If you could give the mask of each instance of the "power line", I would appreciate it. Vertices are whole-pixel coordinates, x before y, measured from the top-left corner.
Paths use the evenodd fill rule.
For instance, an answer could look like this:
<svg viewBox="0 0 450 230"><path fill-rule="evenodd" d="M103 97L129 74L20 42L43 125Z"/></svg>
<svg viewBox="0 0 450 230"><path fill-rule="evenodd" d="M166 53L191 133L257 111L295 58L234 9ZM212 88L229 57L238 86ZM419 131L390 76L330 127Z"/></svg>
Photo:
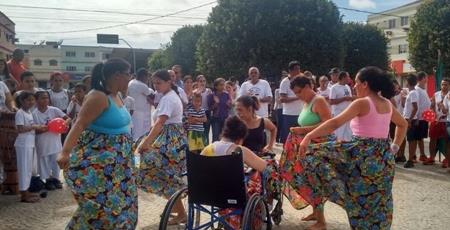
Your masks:
<svg viewBox="0 0 450 230"><path fill-rule="evenodd" d="M36 34L52 34L59 33L57 34L64 33L70 33L83 32L100 30L113 28L120 27L128 25L137 24L157 19L167 17L186 12L200 8L210 5L214 4L218 1L214 1L206 3L193 7L183 10L178 11L164 15L159 16L147 19L141 20L115 25L106 26L94 28L76 30L66 31L61 31L41 32L23 32L21 33Z"/></svg>
<svg viewBox="0 0 450 230"><path fill-rule="evenodd" d="M124 34L120 34L121 36L138 35L153 35L167 33L172 33L176 31L171 30L173 31L164 31L156 32L140 33ZM66 38L55 39L58 40L72 40L89 39L96 39L96 37L94 36L88 36L90 37L85 36L85 37ZM18 33L20 33L19 31Z"/></svg>
<svg viewBox="0 0 450 230"><path fill-rule="evenodd" d="M30 19L47 20L50 22L58 22L65 21L84 22L89 22L108 23L128 23L129 21L108 20L85 19L65 18L55 18L37 17L33 17L13 16L8 16L12 18L26 19ZM156 25L179 26L185 25L185 24L165 23L141 23L139 24ZM36 24L36 21L25 21L15 20L15 22L28 23L32 22ZM38 23L46 23L42 21Z"/></svg>
<svg viewBox="0 0 450 230"><path fill-rule="evenodd" d="M388 16L397 17L401 18L401 16L390 14L383 13L379 13L363 10L354 9L345 7L339 7L339 6L336 8L344 10L357 12L362 13L372 14L377 15Z"/></svg>
<svg viewBox="0 0 450 230"><path fill-rule="evenodd" d="M130 12L119 11L103 10L98 10L78 9L63 8L53 7L42 7L38 6L20 5L4 4L0 4L0 6L16 8L36 9L53 10L65 11L84 12L94 13L115 14L127 15L148 16L163 16L161 15L153 14L149 14ZM167 16L170 17L188 19L194 19L205 20L206 18L197 17L183 16Z"/></svg>

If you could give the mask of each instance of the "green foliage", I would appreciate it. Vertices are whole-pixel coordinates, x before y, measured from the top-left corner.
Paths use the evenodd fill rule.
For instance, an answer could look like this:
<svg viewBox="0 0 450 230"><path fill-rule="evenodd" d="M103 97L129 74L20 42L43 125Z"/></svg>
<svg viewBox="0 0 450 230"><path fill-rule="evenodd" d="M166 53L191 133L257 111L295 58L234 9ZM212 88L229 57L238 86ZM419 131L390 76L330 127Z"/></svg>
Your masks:
<svg viewBox="0 0 450 230"><path fill-rule="evenodd" d="M409 40L410 58L412 64L416 70L431 73L437 66L438 54L438 50L440 50L442 54L442 60L444 64L444 71L448 77L450 70L450 0L427 0L420 6L414 19L411 24L408 40Z"/></svg>
<svg viewBox="0 0 450 230"><path fill-rule="evenodd" d="M344 65L344 69L349 72L351 76L355 76L358 70L366 66L376 66L381 68L387 70L389 60L387 50L387 40L382 32L376 27L372 25L368 25L357 23L345 23L342 38L344 45L345 52Z"/></svg>
<svg viewBox="0 0 450 230"><path fill-rule="evenodd" d="M155 51L150 57L148 63L149 69L152 73L153 72L160 69L166 69L170 67L170 62L166 52L165 49L160 49L162 50Z"/></svg>
<svg viewBox="0 0 450 230"><path fill-rule="evenodd" d="M292 60L301 61L302 69L309 70L316 74L325 73L333 66L341 66L343 53L341 38L342 24L340 13L333 2L325 0L219 0L219 4L212 10L203 34L198 42L197 57L197 69L211 78L232 76L243 77L250 66L257 66L265 76L276 76L279 81L280 71L287 68L287 64Z"/></svg>
<svg viewBox="0 0 450 230"><path fill-rule="evenodd" d="M182 65L184 74L191 74L195 73L196 63L195 55L197 42L203 31L203 25L198 25L192 26L188 25L184 26L176 31L171 38L171 42L164 47L164 48L150 57L149 64L151 70L156 70L162 68L169 68L176 64Z"/></svg>

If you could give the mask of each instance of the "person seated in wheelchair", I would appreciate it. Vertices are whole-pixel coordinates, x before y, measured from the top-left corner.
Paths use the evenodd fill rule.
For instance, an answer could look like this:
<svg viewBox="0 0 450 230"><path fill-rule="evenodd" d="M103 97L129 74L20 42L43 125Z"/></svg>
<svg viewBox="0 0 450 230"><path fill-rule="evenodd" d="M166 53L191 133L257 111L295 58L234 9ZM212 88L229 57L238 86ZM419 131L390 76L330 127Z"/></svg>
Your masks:
<svg viewBox="0 0 450 230"><path fill-rule="evenodd" d="M261 194L265 192L266 201L270 204L273 199L278 199L280 184L278 169L278 167L275 160L271 159L265 160L261 158L245 146L242 146L244 140L248 133L248 129L246 125L242 120L235 116L226 119L220 140L212 143L203 149L201 155L214 157L215 156L220 156L236 154L242 154L244 164L253 169L248 175L246 187L248 197L256 193ZM240 228L240 216L233 216L228 218L227 217L227 222L236 229ZM221 215L225 215L233 211L233 209L227 209L220 212ZM265 188L262 187L264 183Z"/></svg>

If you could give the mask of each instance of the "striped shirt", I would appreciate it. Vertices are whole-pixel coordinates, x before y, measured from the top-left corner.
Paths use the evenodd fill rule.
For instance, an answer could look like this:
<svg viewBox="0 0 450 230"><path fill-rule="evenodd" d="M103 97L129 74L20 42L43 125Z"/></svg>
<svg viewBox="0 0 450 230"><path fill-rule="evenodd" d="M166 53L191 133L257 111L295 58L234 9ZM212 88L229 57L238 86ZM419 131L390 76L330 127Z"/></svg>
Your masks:
<svg viewBox="0 0 450 230"><path fill-rule="evenodd" d="M186 117L190 117L189 116L196 118L202 118L206 116L205 109L202 108L198 111L194 108L191 106L186 110ZM188 124L188 131L199 131L203 132L204 130L203 124L202 122L198 122L200 123Z"/></svg>

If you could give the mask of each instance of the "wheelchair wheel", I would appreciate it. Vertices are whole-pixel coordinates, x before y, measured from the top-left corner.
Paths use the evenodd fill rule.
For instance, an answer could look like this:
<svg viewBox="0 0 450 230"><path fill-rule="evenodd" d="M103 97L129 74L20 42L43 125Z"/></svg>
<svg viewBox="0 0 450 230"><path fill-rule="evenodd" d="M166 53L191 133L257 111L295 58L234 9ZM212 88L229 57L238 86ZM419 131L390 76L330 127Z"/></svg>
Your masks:
<svg viewBox="0 0 450 230"><path fill-rule="evenodd" d="M168 201L161 216L159 227L159 230L163 230L188 229L194 227L198 227L200 222L200 212L196 210L189 212L188 193L188 188L183 188L172 195L172 196ZM169 225L170 219L174 217L174 213L173 209L177 200L181 199L183 205L187 214L188 221L185 223L181 223L174 225ZM191 222L192 226L188 227L188 223Z"/></svg>
<svg viewBox="0 0 450 230"><path fill-rule="evenodd" d="M282 205L283 203L281 198L277 203L275 207L271 213L272 221L273 219L274 224L278 226L281 222L283 213Z"/></svg>
<svg viewBox="0 0 450 230"><path fill-rule="evenodd" d="M249 199L244 212L242 228L244 230L269 230L272 228L272 224L271 219L267 205L263 197L256 194Z"/></svg>

